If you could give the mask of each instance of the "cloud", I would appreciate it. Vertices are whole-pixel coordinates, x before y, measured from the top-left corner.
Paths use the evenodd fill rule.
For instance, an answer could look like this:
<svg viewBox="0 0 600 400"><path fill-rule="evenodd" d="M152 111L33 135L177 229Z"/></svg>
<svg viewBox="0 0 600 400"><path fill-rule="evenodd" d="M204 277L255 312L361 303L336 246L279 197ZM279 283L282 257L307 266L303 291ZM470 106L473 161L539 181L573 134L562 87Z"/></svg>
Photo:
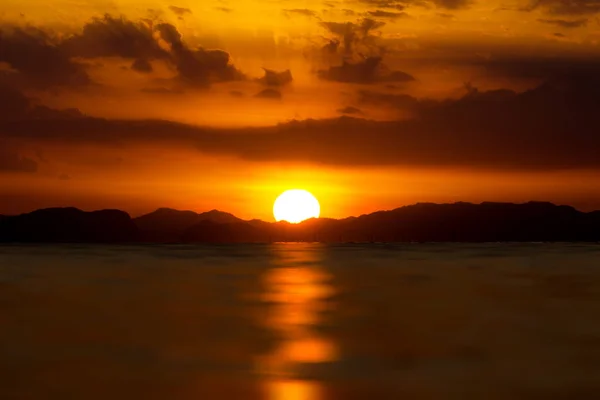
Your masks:
<svg viewBox="0 0 600 400"><path fill-rule="evenodd" d="M162 60L179 72L178 81L191 85L204 87L211 83L244 79L244 75L229 62L229 54L221 50L208 50L201 48L191 48L184 42L181 34L174 25L166 23L156 24L150 20L132 21L123 17L118 18L109 15L93 19L84 25L81 32L70 36L61 41L54 40L41 30L33 29L19 29L3 30L0 34L0 61L6 62L23 76L24 83L41 86L70 85L82 85L90 82L84 66L71 61L73 57L85 58L118 57L132 60L131 69L144 73L152 73L152 60ZM166 50L159 42L160 36L170 47Z"/></svg>
<svg viewBox="0 0 600 400"><path fill-rule="evenodd" d="M254 96L258 98L279 100L283 98L281 92L275 89L264 89Z"/></svg>
<svg viewBox="0 0 600 400"><path fill-rule="evenodd" d="M12 28L0 28L0 62L5 62L13 69L17 71L16 76L10 79L21 81L24 85L42 88L49 88L59 86L82 86L90 84L91 80L83 66L71 60L71 56L60 47L57 40L39 29L11 27Z"/></svg>
<svg viewBox="0 0 600 400"><path fill-rule="evenodd" d="M529 4L519 9L522 11L531 11L541 9L552 15L588 15L600 12L600 0L530 0Z"/></svg>
<svg viewBox="0 0 600 400"><path fill-rule="evenodd" d="M401 0L402 1L396 0L359 0L359 2L371 7L383 8L399 10L404 10L407 6L407 1Z"/></svg>
<svg viewBox="0 0 600 400"><path fill-rule="evenodd" d="M21 118L27 115L32 105L30 99L11 86L0 82L0 120L4 119Z"/></svg>
<svg viewBox="0 0 600 400"><path fill-rule="evenodd" d="M198 145L201 150L209 152L222 152L257 161L272 160L303 161L331 164L358 165L387 165L474 166L492 168L543 169L588 168L600 168L600 160L596 154L600 144L600 121L596 116L600 101L600 79L594 75L586 77L572 76L550 81L532 90L520 94L506 90L481 92L472 87L462 99L444 101L419 109L419 116L412 120L392 122L376 122L346 118L324 121L304 121L286 124L272 130L255 130L253 135L220 136L202 140Z"/></svg>
<svg viewBox="0 0 600 400"><path fill-rule="evenodd" d="M153 69L152 65L148 60L140 58L138 58L132 63L131 68L132 69L138 72L145 73L149 73L153 71Z"/></svg>
<svg viewBox="0 0 600 400"><path fill-rule="evenodd" d="M283 86L288 84L292 82L293 78L290 69L283 71L279 72L263 68L265 75L257 81L262 82L260 83L270 86Z"/></svg>
<svg viewBox="0 0 600 400"><path fill-rule="evenodd" d="M58 176L59 181L60 180L64 180L63 181L69 180L71 179L70 175L63 173Z"/></svg>
<svg viewBox="0 0 600 400"><path fill-rule="evenodd" d="M344 57L349 58L354 57L358 51L380 51L376 44L376 38L375 31L381 27L385 26L385 22L375 20L368 18L364 18L356 23L348 22L322 22L321 25L332 34L341 40L341 47L343 50Z"/></svg>
<svg viewBox="0 0 600 400"><path fill-rule="evenodd" d="M399 94L381 93L367 90L367 91L359 91L359 101L361 104L380 107L381 106L397 109L414 113L419 112L429 107L436 106L440 103L439 102L430 100L420 100L412 96L405 94Z"/></svg>
<svg viewBox="0 0 600 400"><path fill-rule="evenodd" d="M57 110L41 105L35 104L32 99L26 96L13 86L0 82L0 120L29 120L34 119L38 120L55 119L64 119L80 118L84 115L77 109Z"/></svg>
<svg viewBox="0 0 600 400"><path fill-rule="evenodd" d="M179 7L171 5L169 8L174 14L181 17L186 15L187 14L192 14L192 11L188 8Z"/></svg>
<svg viewBox="0 0 600 400"><path fill-rule="evenodd" d="M373 7L403 10L410 6L417 6L426 8L430 8L432 5L439 8L455 10L468 8L473 2L473 0L358 0L362 3Z"/></svg>
<svg viewBox="0 0 600 400"><path fill-rule="evenodd" d="M215 7L215 10L220 11L225 13L229 13L233 12L233 9L225 7Z"/></svg>
<svg viewBox="0 0 600 400"><path fill-rule="evenodd" d="M312 17L316 17L317 15L318 14L314 11L309 9L284 9L283 12L288 15L292 14L303 15L301 16Z"/></svg>
<svg viewBox="0 0 600 400"><path fill-rule="evenodd" d="M9 149L7 143L0 143L0 173L5 172L32 173L37 172L38 168L37 162L29 158L21 156L16 151Z"/></svg>
<svg viewBox="0 0 600 400"><path fill-rule="evenodd" d="M368 84L390 82L408 82L416 80L412 75L401 71L389 71L383 66L381 57L368 57L362 61L354 63L344 61L341 66L333 66L326 70L322 70L318 71L318 76L322 79L341 82L351 83Z"/></svg>
<svg viewBox="0 0 600 400"><path fill-rule="evenodd" d="M100 18L95 18L85 24L81 33L74 35L63 42L61 46L69 55L89 58L100 57L112 57L116 56L126 58L148 60L158 58L165 59L169 57L168 53L160 47L154 36L152 24L144 21L135 22L124 18L117 18L110 15L105 15Z"/></svg>
<svg viewBox="0 0 600 400"><path fill-rule="evenodd" d="M400 18L406 17L409 15L404 12L392 12L380 10L375 10L377 11L369 11L368 13L371 17L380 18L386 18L394 20Z"/></svg>
<svg viewBox="0 0 600 400"><path fill-rule="evenodd" d="M363 111L358 108L352 106L348 106L337 110L337 112L341 114L356 115L362 115L363 113Z"/></svg>
<svg viewBox="0 0 600 400"><path fill-rule="evenodd" d="M407 73L401 71L389 70L383 61L385 53L385 48L379 44L377 30L385 26L385 22L375 20L368 18L364 18L355 23L351 22L324 22L320 24L334 36L322 49L330 65L327 69L318 69L317 74L322 79L341 82L367 84L386 82L406 82L414 80L414 77Z"/></svg>
<svg viewBox="0 0 600 400"><path fill-rule="evenodd" d="M173 25L166 23L156 25L156 29L160 34L163 40L169 44L171 48L171 60L175 66L179 74L179 78L186 83L196 86L206 86L213 82L219 82L241 80L245 78L243 74L229 62L230 57L227 52L220 50L206 50L202 48L194 49L189 48L183 41L181 35Z"/></svg>
<svg viewBox="0 0 600 400"><path fill-rule="evenodd" d="M492 74L510 78L529 79L549 79L553 77L569 74L569 75L580 74L587 75L600 68L600 57L589 57L585 58L565 56L561 57L545 57L521 55L503 55L486 59L482 59L472 62L472 64L482 67Z"/></svg>
<svg viewBox="0 0 600 400"><path fill-rule="evenodd" d="M205 128L161 121L115 121L92 118L0 122L0 140L22 140L38 146L48 141L59 142L66 146L88 143L106 146L135 146L141 144L192 146L207 154L232 156L251 161L307 162L333 165L356 166L443 166L525 170L583 168L600 168L597 150L600 146L600 120L596 117L600 105L600 78L593 72L586 75L578 74L552 79L534 89L519 93L508 90L480 91L468 85L466 94L458 100L430 101L413 99L416 116L410 120L381 122L345 117L328 120L293 121L273 127L227 129Z"/></svg>
<svg viewBox="0 0 600 400"><path fill-rule="evenodd" d="M558 26L564 28L576 28L581 27L586 25L588 21L587 19L570 20L556 19L538 19L538 21L547 24Z"/></svg>

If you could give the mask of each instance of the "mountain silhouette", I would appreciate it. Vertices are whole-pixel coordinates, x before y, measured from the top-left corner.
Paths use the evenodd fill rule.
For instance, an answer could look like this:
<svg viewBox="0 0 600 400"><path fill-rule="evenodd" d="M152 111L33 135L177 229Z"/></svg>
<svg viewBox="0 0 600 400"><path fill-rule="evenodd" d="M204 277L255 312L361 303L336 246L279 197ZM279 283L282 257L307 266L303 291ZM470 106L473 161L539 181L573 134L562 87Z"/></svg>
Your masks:
<svg viewBox="0 0 600 400"><path fill-rule="evenodd" d="M179 241L183 233L189 228L203 221L210 221L219 224L242 222L242 220L231 214L217 210L213 210L206 212L200 214L192 211L181 211L168 208L160 208L153 212L133 219L134 223L139 229L142 241L153 242L168 242Z"/></svg>
<svg viewBox="0 0 600 400"><path fill-rule="evenodd" d="M140 236L138 230L128 214L119 210L105 210L90 212L85 212L75 208L50 208L35 211L30 213L17 216L11 216L0 219L0 242L55 242L116 243L137 241Z"/></svg>
<svg viewBox="0 0 600 400"><path fill-rule="evenodd" d="M238 222L221 224L210 220L205 220L187 229L180 238L180 242L189 243L199 242L204 243L236 243L259 242L268 242L269 239L265 229L258 228L247 222L242 221Z"/></svg>
<svg viewBox="0 0 600 400"><path fill-rule="evenodd" d="M592 242L600 241L600 211L586 213L569 206L560 206L545 202L531 202L520 204L487 202L475 204L461 202L452 204L420 203L395 209L342 219L313 218L297 224L256 220L245 221L225 212L214 210L203 213L162 208L132 220L126 212L115 210L86 212L73 208L57 208L40 210L17 216L0 217L0 242L116 242L183 243L260 243L284 241L356 242L554 242L558 241L575 242L579 241Z"/></svg>

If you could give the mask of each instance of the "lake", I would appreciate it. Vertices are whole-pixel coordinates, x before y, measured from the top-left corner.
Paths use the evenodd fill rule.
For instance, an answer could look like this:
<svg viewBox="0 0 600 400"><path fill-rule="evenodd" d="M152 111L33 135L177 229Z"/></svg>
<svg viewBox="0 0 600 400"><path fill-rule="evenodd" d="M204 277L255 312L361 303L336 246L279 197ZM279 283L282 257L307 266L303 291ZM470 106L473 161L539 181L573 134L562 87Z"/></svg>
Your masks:
<svg viewBox="0 0 600 400"><path fill-rule="evenodd" d="M0 246L0 399L249 399L291 400L364 399L588 399L600 397L600 245L554 244L408 244L334 245L285 243L266 245L173 246L34 245Z"/></svg>

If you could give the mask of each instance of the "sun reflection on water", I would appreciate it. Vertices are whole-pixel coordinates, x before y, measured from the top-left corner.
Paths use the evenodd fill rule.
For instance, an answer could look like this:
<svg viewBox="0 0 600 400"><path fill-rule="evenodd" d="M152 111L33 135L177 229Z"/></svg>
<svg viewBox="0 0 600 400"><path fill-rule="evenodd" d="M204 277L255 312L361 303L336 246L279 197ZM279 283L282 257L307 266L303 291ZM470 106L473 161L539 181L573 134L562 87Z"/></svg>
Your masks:
<svg viewBox="0 0 600 400"><path fill-rule="evenodd" d="M335 342L317 330L318 326L325 323L325 313L334 306L330 299L335 291L330 281L331 277L322 267L321 249L312 245L298 244L287 244L274 247L276 263L263 277L264 291L261 298L268 306L269 312L261 322L280 339L278 346L270 352L258 358L256 366L258 373L265 377L265 397L270 400L324 400L323 389L319 381L302 378L301 368L315 364L332 362L338 359L339 350Z"/></svg>

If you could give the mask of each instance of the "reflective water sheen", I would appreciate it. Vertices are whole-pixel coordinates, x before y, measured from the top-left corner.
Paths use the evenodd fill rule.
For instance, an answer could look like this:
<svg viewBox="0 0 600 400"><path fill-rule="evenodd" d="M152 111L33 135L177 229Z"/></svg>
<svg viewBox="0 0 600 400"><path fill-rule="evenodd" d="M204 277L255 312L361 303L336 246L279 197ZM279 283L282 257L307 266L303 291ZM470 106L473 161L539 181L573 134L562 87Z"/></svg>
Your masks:
<svg viewBox="0 0 600 400"><path fill-rule="evenodd" d="M282 400L385 399L596 399L600 392L600 245L497 244L491 245L364 245L274 244L241 246L0 246L0 399L263 399Z"/></svg>

